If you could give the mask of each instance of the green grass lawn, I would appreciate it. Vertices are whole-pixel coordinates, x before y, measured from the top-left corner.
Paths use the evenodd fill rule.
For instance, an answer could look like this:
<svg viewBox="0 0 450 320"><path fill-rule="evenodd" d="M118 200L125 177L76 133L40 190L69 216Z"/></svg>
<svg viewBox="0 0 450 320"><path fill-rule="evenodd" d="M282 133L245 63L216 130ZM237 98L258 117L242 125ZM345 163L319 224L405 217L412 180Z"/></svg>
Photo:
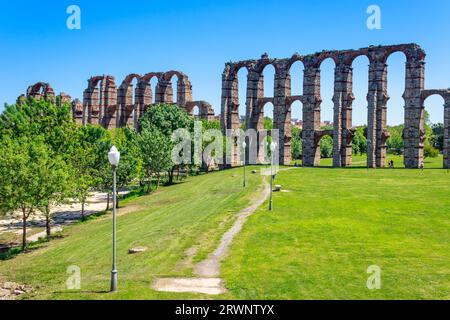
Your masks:
<svg viewBox="0 0 450 320"><path fill-rule="evenodd" d="M232 245L231 255L222 266L223 275L233 298L244 299L450 299L450 293L450 175L444 170L398 170L381 169L368 171L364 168L344 169L299 168L279 173L275 181L290 192L274 193L274 212L268 212L266 206L262 208L251 217ZM367 290L366 283L368 278L367 269L371 264L381 267L381 290ZM441 159L434 159L428 166L442 166Z"/></svg>
<svg viewBox="0 0 450 320"><path fill-rule="evenodd" d="M425 169L439 169L443 168L443 156L441 155L435 158L426 158L424 161L424 165ZM352 167L367 167L367 155L353 155L352 159ZM393 159L395 168L404 168L403 160L403 156L399 156L390 154L388 154L386 158L386 164ZM320 167L332 167L333 159L331 158L320 159ZM301 164L301 160L294 161L293 163Z"/></svg>
<svg viewBox="0 0 450 320"><path fill-rule="evenodd" d="M162 188L155 194L121 202L118 220L118 251L119 293L108 294L111 265L111 214L66 228L63 238L41 244L39 248L10 260L0 261L0 279L31 285L36 290L23 298L40 299L316 299L450 299L450 218L450 175L444 170L366 169L357 165L365 159L355 157L355 168L345 169L321 168L297 168L279 173L275 181L289 192L274 193L274 211L269 213L267 203L251 216L234 241L229 255L222 264L222 275L229 293L219 296L156 292L150 288L156 277L175 277L192 276L192 266L212 252L223 234L231 225L237 212L248 205L253 196L261 191L262 179L259 174L249 175L248 188L242 189L241 168L194 177L174 186ZM381 268L382 290L371 291L366 288L367 268L374 264ZM82 287L79 291L66 290L67 268L72 265L81 267ZM148 252L129 256L126 250L136 246L147 246ZM426 167L442 167L442 158L430 160ZM186 251L196 246L196 253L187 260ZM395 158L396 166L401 164L401 158Z"/></svg>
<svg viewBox="0 0 450 320"><path fill-rule="evenodd" d="M118 217L118 248L119 292L115 294L104 293L109 289L111 262L111 214L103 216L96 220L78 224L66 229L63 238L50 241L32 252L20 255L10 260L0 261L0 279L31 285L36 291L24 298L47 299L152 299L185 298L209 298L205 296L192 294L183 295L157 292L151 289L151 285L156 277L173 276L192 276L192 263L182 263L186 250L196 245L198 252L191 260L199 260L215 248L221 236L232 223L236 212L248 205L252 196L262 188L262 179L260 175L248 175L248 187L244 189L242 185L242 170L236 169L189 178L185 182L169 187L161 188L158 193L127 201L121 202L123 214ZM67 268L72 265L79 266L81 270L82 286L80 291L70 291L66 289ZM128 248L145 245L149 251L139 254L131 255L127 254Z"/></svg>

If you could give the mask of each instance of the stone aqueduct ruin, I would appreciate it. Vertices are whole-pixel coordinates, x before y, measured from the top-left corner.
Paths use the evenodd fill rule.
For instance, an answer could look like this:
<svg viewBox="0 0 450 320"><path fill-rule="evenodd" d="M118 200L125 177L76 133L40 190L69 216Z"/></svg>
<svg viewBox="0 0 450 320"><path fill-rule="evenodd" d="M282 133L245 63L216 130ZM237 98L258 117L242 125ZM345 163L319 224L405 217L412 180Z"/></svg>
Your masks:
<svg viewBox="0 0 450 320"><path fill-rule="evenodd" d="M247 68L246 117L246 129L253 129L260 135L265 135L263 124L265 103L272 103L274 107L274 129L279 129L279 159L281 164L289 165L291 161L291 105L298 100L303 106L302 152L304 166L318 166L320 159L320 140L325 134L333 137L333 167L349 167L352 163L352 140L355 130L352 124L353 82L352 62L359 56L367 56L370 62L368 79L367 110L368 165L372 167L385 167L388 133L386 120L388 95L387 88L388 57L395 52L403 52L406 57L404 123L404 163L407 168L420 168L423 163L423 152L425 136L424 119L424 100L432 95L440 95L444 100L444 167L450 169L450 89L428 90L424 89L425 53L416 43L390 46L375 46L354 50L326 51L304 56L297 54L285 59L271 59L265 54L260 59L226 63L222 78L221 124L223 132L232 132L231 166L241 165L239 141L244 138L240 129L238 79L238 73L241 68ZM133 74L127 76L120 86L116 86L114 77L106 75L93 77L88 80L88 86L83 95L83 103L77 99L72 101L72 109L75 120L80 124L98 124L108 128L131 126L137 127L139 119L152 104L163 103L176 103L191 115L194 108L199 107L201 119L214 120L214 111L211 105L204 101L192 101L192 87L187 75L177 71L149 73L145 75ZM335 64L334 85L334 130L320 130L321 93L320 82L322 61L332 58ZM290 68L296 61L302 61L304 68L303 95L291 95L291 83ZM55 94L49 84L40 82L28 88L27 97L54 99ZM275 68L274 97L265 97L263 70L270 64ZM176 75L178 79L176 102L173 96L172 79ZM152 78L157 78L154 102L150 82ZM71 101L70 96L61 93L61 101ZM258 152L263 150L262 141L258 136ZM138 81L135 88L132 80Z"/></svg>
<svg viewBox="0 0 450 320"><path fill-rule="evenodd" d="M444 150L444 167L450 168L450 89L438 90L424 90L425 52L416 44L370 47L357 50L327 51L305 56L294 54L291 58L281 59L271 59L265 54L260 59L226 63L222 78L222 130L232 130L236 141L240 138L239 107L238 72L242 67L248 70L246 101L246 128L263 131L264 105L270 102L274 107L274 128L279 130L279 158L281 164L291 164L291 106L295 100L303 104L303 127L302 136L303 166L318 166L320 158L320 139L327 134L333 136L333 167L349 167L352 162L352 140L355 130L352 125L352 109L353 95L352 62L361 55L367 56L370 62L367 100L368 106L367 130L368 148L368 165L372 167L385 167L386 163L387 140L389 136L386 119L387 102L389 98L387 90L387 58L395 52L403 52L406 57L406 73L404 97L404 163L407 168L419 168L423 162L423 152L425 136L424 123L424 100L431 95L441 95L445 101L444 110L445 145ZM330 57L336 64L334 79L334 128L331 132L320 129L321 96L320 79L321 74L320 67L322 62ZM301 61L304 66L303 95L299 96L291 95L291 84L290 67L297 61ZM263 69L272 64L275 70L274 85L274 97L265 97L264 92L264 84ZM240 160L240 149L236 144L232 154L232 162L237 165Z"/></svg>
<svg viewBox="0 0 450 320"><path fill-rule="evenodd" d="M91 77L88 81L88 86L83 95L83 103L77 99L72 101L72 111L76 122L83 125L88 124L97 124L109 129L117 127L131 126L137 128L139 119L152 104L165 103L176 103L192 116L194 107L199 108L199 117L208 121L214 119L214 109L207 101L192 101L192 86L187 76L180 71L170 71L168 72L152 72L142 76L138 74L130 74L123 81L119 87L116 86L114 77L109 75ZM40 82L29 87L27 91L27 97L55 99L55 94L51 86L47 83ZM177 96L175 101L173 95L172 77L177 76ZM155 90L155 101L153 101L153 94L150 82L154 77L158 80ZM61 92L61 102L71 101L71 97ZM135 79L137 81L136 86L132 85Z"/></svg>

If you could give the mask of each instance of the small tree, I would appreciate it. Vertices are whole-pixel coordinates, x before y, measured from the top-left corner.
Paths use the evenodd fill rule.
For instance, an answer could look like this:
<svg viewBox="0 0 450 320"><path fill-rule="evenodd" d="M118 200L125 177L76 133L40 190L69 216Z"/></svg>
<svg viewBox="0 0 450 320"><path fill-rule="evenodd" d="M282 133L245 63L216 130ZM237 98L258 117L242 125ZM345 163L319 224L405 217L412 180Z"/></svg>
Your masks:
<svg viewBox="0 0 450 320"><path fill-rule="evenodd" d="M78 128L76 139L77 143L70 157L71 164L73 168L73 196L81 205L81 216L83 220L85 217L85 205L92 189L99 184L99 169L102 165L102 163L98 161L98 149L96 148L99 140L104 136L106 130L100 127L94 126L86 126Z"/></svg>
<svg viewBox="0 0 450 320"><path fill-rule="evenodd" d="M70 180L72 168L63 161L59 155L50 154L50 157L42 164L40 172L39 181L40 188L39 197L39 204L43 213L44 213L46 220L46 232L47 236L51 236L52 207L60 205L67 202L67 199L70 194L71 188Z"/></svg>
<svg viewBox="0 0 450 320"><path fill-rule="evenodd" d="M46 183L46 176L41 169L47 166L52 160L49 149L43 142L43 138L39 136L32 139L26 137L22 137L13 139L4 136L3 142L0 146L0 210L4 213L12 213L20 209L22 216L22 248L25 252L27 248L27 222L29 218L42 205L42 183Z"/></svg>
<svg viewBox="0 0 450 320"><path fill-rule="evenodd" d="M364 135L364 128L362 127L358 127L355 132L355 134L352 141L352 150L355 155L359 154L362 155L367 152L367 141Z"/></svg>
<svg viewBox="0 0 450 320"><path fill-rule="evenodd" d="M301 134L302 136L302 130L296 126L292 126L291 133L292 131L292 138L291 142L292 144L292 148L291 152L292 154L292 158L295 160L301 159L302 153L302 139Z"/></svg>
<svg viewBox="0 0 450 320"><path fill-rule="evenodd" d="M147 192L151 192L151 180L154 174L157 180L156 187L157 189L159 186L161 177L161 173L170 170L173 166L171 155L172 145L169 139L159 131L155 129L144 128L141 132L138 138L138 144L140 148L140 152L142 161L143 172L147 181Z"/></svg>
<svg viewBox="0 0 450 320"><path fill-rule="evenodd" d="M172 133L178 129L183 128L192 132L193 130L193 118L188 115L182 108L174 104L159 104L148 109L148 110L144 116L140 121L141 130L159 131L165 138L164 140L169 150L173 150L174 144L171 139ZM176 167L173 163L171 167L167 169L169 180L169 184L173 184L173 178Z"/></svg>

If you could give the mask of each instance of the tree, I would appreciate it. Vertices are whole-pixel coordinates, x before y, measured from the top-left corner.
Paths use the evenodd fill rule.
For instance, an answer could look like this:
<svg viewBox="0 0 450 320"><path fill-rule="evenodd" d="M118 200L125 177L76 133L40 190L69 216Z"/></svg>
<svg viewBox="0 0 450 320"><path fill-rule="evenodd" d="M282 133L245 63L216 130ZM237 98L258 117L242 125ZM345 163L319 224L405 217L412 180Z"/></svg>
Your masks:
<svg viewBox="0 0 450 320"><path fill-rule="evenodd" d="M291 149L292 157L294 160L301 159L302 153L302 139L301 134L302 136L302 130L296 126L292 126L291 129L292 134L291 145Z"/></svg>
<svg viewBox="0 0 450 320"><path fill-rule="evenodd" d="M121 156L119 165L116 172L117 184L117 192L131 183L136 177L138 177L142 168L142 160L137 139L138 135L134 129L126 127L127 128L118 128L112 131L112 144L116 146L120 152ZM108 161L109 171L109 186L112 186L111 168ZM119 196L115 205L119 206ZM107 152L105 154L106 159L107 161Z"/></svg>
<svg viewBox="0 0 450 320"><path fill-rule="evenodd" d="M53 160L49 148L44 142L44 138L40 135L32 138L23 136L12 139L8 137L4 137L3 142L0 146L0 175L2 183L0 183L0 209L3 214L10 213L20 210L22 215L22 250L26 252L27 246L27 222L30 216L43 205L42 183L48 184L46 170L41 169L50 167Z"/></svg>
<svg viewBox="0 0 450 320"><path fill-rule="evenodd" d="M169 139L157 129L144 128L141 132L138 138L138 144L140 148L143 170L147 183L147 192L151 192L151 180L154 174L157 179L156 187L158 189L162 172L170 170L173 166L171 159L171 153L172 147Z"/></svg>
<svg viewBox="0 0 450 320"><path fill-rule="evenodd" d="M440 150L441 152L444 148L444 125L441 123L436 123L438 124L434 124L431 126L432 130L432 135L430 141L431 145L436 149Z"/></svg>
<svg viewBox="0 0 450 320"><path fill-rule="evenodd" d="M103 158L102 155L99 141L107 140L109 133L104 129L98 126L86 125L88 126L78 127L76 138L76 147L74 148L70 158L74 173L73 178L73 195L81 204L82 209L81 212L82 220L85 216L85 205L92 189L100 184L100 171L105 165L105 161L98 160Z"/></svg>
<svg viewBox="0 0 450 320"><path fill-rule="evenodd" d="M58 155L53 154L53 152L49 151L47 161L43 161L40 169L40 173L38 177L40 189L38 203L41 210L44 214L46 219L46 232L47 236L51 236L52 207L60 205L66 202L71 190L71 186L70 181L72 168Z"/></svg>
<svg viewBox="0 0 450 320"><path fill-rule="evenodd" d="M321 158L331 158L333 155L333 139L329 136L327 135L322 138L320 142L320 148Z"/></svg>
<svg viewBox="0 0 450 320"><path fill-rule="evenodd" d="M267 130L272 130L273 128L273 122L272 118L268 117L264 117L264 129Z"/></svg>
<svg viewBox="0 0 450 320"><path fill-rule="evenodd" d="M389 126L388 129L390 136L387 141L387 143L388 151L397 155L399 155L403 154L404 144L403 139L403 135L404 125L400 125L396 126Z"/></svg>
<svg viewBox="0 0 450 320"><path fill-rule="evenodd" d="M74 146L76 126L72 117L70 105L66 103L61 104L58 96L56 103L43 99L37 100L33 98L25 99L14 105L7 105L0 117L0 135L3 140L10 141L7 147L9 152L17 151L17 157L29 159L29 167L16 168L18 178L22 177L23 181L28 181L24 178L28 178L32 181L29 185L27 209L21 204L23 223L23 248L26 249L26 221L32 213L38 209L42 210L46 217L46 232L50 235L51 207L61 203L67 195L66 191L69 191L68 175L70 168L68 161ZM11 178L7 176L8 172L4 171L2 177L6 181ZM22 176L27 173L32 174L31 169L35 170L33 176ZM29 150L21 150L25 146ZM40 167L33 167L38 163ZM22 163L16 159L17 164ZM2 169L7 170L8 166Z"/></svg>
<svg viewBox="0 0 450 320"><path fill-rule="evenodd" d="M69 158L74 146L75 139L74 138L77 127L72 117L70 103L59 104L59 96L56 103L42 99L36 100L33 98L21 100L20 103L13 105L6 105L4 112L0 115L0 136L10 136L15 138L25 136L41 136L45 144L49 145L53 152L59 155L65 160Z"/></svg>
<svg viewBox="0 0 450 320"><path fill-rule="evenodd" d="M159 131L166 139L162 140L167 144L168 149L171 150L175 147L175 143L171 139L172 133L178 129L185 129L193 132L194 119L187 114L182 108L174 104L159 104L148 109L144 116L140 121L141 133L146 130L153 131ZM167 170L169 178L169 184L173 184L173 177L176 166L172 162L172 166Z"/></svg>
<svg viewBox="0 0 450 320"><path fill-rule="evenodd" d="M355 134L352 141L352 148L353 154L357 155L358 154L362 155L367 152L367 141L364 135L364 127L358 127L355 132Z"/></svg>

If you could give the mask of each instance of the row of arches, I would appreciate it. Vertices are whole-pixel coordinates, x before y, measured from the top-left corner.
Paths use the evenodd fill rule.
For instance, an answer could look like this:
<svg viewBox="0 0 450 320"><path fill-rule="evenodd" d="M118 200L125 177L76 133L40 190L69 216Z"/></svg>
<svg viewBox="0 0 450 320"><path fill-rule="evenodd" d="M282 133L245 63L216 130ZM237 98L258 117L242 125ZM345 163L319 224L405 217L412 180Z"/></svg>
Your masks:
<svg viewBox="0 0 450 320"><path fill-rule="evenodd" d="M237 129L242 119L246 128L260 130L264 128L264 119L268 112L272 114L273 126L280 131L279 152L281 164L290 164L291 133L290 128L292 118L300 120L303 128L303 163L307 166L319 165L320 157L320 139L323 135L325 119L333 124L333 166L351 166L352 156L352 138L355 125L362 124L367 119L368 165L375 167L384 167L386 163L386 142L389 135L387 131L387 108L392 109L392 119L404 119L405 163L406 167L419 167L423 161L423 103L422 92L424 88L424 51L416 44L370 47L357 50L335 51L326 51L306 56L295 54L289 59L270 59L266 53L258 60L248 60L227 64L222 77L222 125L224 129ZM387 65L392 60L404 59L406 67L403 73L405 82L403 95L391 100L389 96ZM366 96L355 96L353 91L368 92ZM399 79L394 79L391 86L398 86ZM231 162L239 160L238 152L234 152L235 157ZM333 88L325 92L322 87ZM358 66L356 74L354 65Z"/></svg>
<svg viewBox="0 0 450 320"><path fill-rule="evenodd" d="M84 91L83 100L82 113L78 121L81 123L99 124L107 128L129 126L138 127L139 120L144 114L149 106L153 104L164 103L175 103L186 110L189 114L194 115L197 113L199 117L209 120L214 117L214 112L212 106L208 103L204 101L192 101L192 86L190 80L184 73L177 71L170 71L168 72L151 72L144 75L136 74L130 74L124 79L118 88L115 83L114 77L105 75L97 77L93 77L88 80L88 88Z"/></svg>

